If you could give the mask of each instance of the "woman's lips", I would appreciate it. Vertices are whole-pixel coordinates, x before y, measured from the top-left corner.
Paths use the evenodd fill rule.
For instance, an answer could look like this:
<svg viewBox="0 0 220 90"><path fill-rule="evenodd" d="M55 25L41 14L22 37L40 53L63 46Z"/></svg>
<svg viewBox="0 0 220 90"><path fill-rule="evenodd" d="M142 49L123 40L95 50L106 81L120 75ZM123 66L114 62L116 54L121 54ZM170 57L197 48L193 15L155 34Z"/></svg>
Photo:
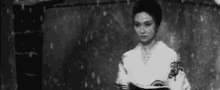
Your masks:
<svg viewBox="0 0 220 90"><path fill-rule="evenodd" d="M148 37L146 36L140 36L141 39L146 39Z"/></svg>

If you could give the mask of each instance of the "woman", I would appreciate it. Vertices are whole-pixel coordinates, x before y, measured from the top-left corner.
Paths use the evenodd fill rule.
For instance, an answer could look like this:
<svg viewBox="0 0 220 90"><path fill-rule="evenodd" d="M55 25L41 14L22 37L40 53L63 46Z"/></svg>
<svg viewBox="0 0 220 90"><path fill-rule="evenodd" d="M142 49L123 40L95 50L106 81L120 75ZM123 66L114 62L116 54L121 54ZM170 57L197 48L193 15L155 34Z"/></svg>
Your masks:
<svg viewBox="0 0 220 90"><path fill-rule="evenodd" d="M162 17L162 12L160 4L158 2L151 0L142 0L137 2L134 6L133 11L133 23L136 34L140 43L133 49L128 51L123 54L121 62L119 64L119 69L118 76L116 80L116 88L120 90L129 90L133 89L137 90L140 89L144 89L146 90L150 88L152 89L155 88L161 87L165 88L159 90L190 90L190 85L186 77L183 69L179 66L177 62L178 60L178 56L176 52L161 41L156 40L156 36Z"/></svg>

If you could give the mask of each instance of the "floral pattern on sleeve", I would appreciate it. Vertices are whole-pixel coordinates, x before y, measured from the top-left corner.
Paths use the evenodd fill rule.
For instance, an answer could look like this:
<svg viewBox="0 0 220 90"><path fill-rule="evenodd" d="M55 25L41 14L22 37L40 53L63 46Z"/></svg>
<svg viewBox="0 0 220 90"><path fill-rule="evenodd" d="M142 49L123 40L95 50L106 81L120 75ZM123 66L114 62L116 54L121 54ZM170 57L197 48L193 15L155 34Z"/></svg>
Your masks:
<svg viewBox="0 0 220 90"><path fill-rule="evenodd" d="M185 75L183 67L181 67L180 62L172 62L171 65L171 70L168 77L170 79L169 81L169 85L172 89L170 90L190 90L191 88L187 78L186 77L186 73Z"/></svg>
<svg viewBox="0 0 220 90"><path fill-rule="evenodd" d="M171 68L171 70L168 77L171 79L172 78L174 78L176 81L176 76L178 75L179 71L183 71L183 69L180 65L180 62L178 61L174 61L176 62L172 62L170 66Z"/></svg>

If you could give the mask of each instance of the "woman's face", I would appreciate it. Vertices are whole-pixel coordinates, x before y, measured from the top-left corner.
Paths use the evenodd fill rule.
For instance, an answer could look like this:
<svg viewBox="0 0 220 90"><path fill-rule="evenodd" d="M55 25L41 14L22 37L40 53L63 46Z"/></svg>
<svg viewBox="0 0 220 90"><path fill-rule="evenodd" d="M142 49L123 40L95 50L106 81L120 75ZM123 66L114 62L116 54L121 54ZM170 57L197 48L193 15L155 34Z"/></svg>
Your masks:
<svg viewBox="0 0 220 90"><path fill-rule="evenodd" d="M140 12L142 13L137 13L134 17L134 28L136 33L138 37L141 42L146 42L152 38L153 38L153 37L155 33L155 23L153 19L153 17L151 17L148 13L144 12Z"/></svg>

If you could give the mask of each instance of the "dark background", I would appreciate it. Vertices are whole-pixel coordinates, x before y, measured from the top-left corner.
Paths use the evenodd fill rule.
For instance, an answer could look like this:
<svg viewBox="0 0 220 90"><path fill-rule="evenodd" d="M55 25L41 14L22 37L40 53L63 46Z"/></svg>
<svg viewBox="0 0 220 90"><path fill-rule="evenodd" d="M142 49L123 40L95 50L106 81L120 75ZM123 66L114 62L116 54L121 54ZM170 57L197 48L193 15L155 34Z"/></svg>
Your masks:
<svg viewBox="0 0 220 90"><path fill-rule="evenodd" d="M19 2L2 1L1 8L1 79L2 84L1 87L2 90L12 90L16 89L25 90L79 90L83 89L96 90L115 90L114 85L118 69L117 65L122 54L132 48L137 44L132 27L131 16L132 6L136 0L73 0L62 1L54 0L55 1L39 2ZM163 8L163 19L157 38L165 42L170 47L174 49L180 55L183 66L193 90L220 90L220 7L212 0L159 0Z"/></svg>

